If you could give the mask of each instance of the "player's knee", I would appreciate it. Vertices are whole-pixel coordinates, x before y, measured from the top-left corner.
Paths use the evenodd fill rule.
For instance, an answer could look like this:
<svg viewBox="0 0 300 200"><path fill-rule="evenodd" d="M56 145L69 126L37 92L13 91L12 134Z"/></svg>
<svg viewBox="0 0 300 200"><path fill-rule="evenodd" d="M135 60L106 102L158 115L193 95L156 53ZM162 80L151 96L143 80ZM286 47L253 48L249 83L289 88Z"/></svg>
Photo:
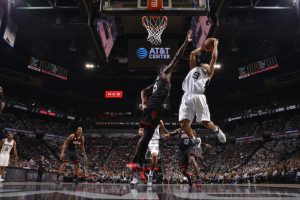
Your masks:
<svg viewBox="0 0 300 200"><path fill-rule="evenodd" d="M152 153L151 155L152 159L157 159L157 155L158 157L157 153Z"/></svg>
<svg viewBox="0 0 300 200"><path fill-rule="evenodd" d="M189 124L187 120L184 120L180 122L180 125L182 129L187 130L190 128Z"/></svg>
<svg viewBox="0 0 300 200"><path fill-rule="evenodd" d="M206 127L211 129L214 125L214 123L210 121L202 121L201 124Z"/></svg>

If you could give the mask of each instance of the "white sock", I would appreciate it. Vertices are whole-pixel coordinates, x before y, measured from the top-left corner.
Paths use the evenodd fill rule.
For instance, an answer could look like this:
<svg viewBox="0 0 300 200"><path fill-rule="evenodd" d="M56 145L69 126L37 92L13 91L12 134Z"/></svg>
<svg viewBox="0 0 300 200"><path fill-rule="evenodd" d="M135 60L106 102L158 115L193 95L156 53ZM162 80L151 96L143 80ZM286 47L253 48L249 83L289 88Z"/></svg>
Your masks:
<svg viewBox="0 0 300 200"><path fill-rule="evenodd" d="M151 176L153 175L153 171L151 169L149 172L150 177Z"/></svg>
<svg viewBox="0 0 300 200"><path fill-rule="evenodd" d="M219 129L218 126L214 126L216 127L212 130L215 132L218 132Z"/></svg>

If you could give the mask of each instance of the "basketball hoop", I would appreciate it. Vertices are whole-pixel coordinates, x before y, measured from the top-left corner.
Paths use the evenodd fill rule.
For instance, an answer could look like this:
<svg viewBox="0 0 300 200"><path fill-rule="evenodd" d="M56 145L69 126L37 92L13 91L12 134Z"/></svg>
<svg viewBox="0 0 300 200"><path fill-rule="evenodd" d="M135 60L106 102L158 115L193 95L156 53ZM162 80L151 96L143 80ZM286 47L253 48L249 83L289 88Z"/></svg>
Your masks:
<svg viewBox="0 0 300 200"><path fill-rule="evenodd" d="M143 16L142 18L142 22L143 26L147 29L148 35L147 40L154 45L160 45L162 41L161 38L162 33L165 29L167 26L168 20L167 16Z"/></svg>

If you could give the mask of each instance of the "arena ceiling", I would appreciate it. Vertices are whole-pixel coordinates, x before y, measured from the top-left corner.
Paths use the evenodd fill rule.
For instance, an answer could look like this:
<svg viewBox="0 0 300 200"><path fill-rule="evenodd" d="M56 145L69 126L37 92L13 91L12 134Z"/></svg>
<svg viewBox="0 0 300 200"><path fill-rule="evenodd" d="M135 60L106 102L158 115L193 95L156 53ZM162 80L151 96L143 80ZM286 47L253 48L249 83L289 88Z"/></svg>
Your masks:
<svg viewBox="0 0 300 200"><path fill-rule="evenodd" d="M128 84L132 95L152 81L155 71L129 71L126 64L119 64L118 60L127 55L127 37L138 37L142 38L146 35L140 33L142 27L129 26L131 20L139 19L134 16L117 16L119 34L109 59L105 59L93 27L93 20L99 15L99 0L13 0L10 11L18 27L18 34L14 50L8 49L4 50L0 57L2 61L8 62L12 53L22 59L26 63L29 56L38 57L68 68L70 72L70 82L74 90L88 96L93 91L100 91L106 88L116 88L120 85ZM287 73L293 70L298 61L300 45L300 23L299 6L295 0L210 0L211 10L210 16L215 23L211 36L219 37L220 43L219 61L223 67L217 74L215 81L231 84L237 84L237 68L242 65L251 63L268 56L277 55L286 66L279 73ZM189 16L178 16L163 37L169 37L178 38L181 42L191 21ZM174 75L174 85L180 85L186 70L178 70ZM86 62L92 62L100 67L88 72L84 67ZM183 65L187 64L188 53L181 63ZM130 86L140 86L134 89ZM83 90L87 86L91 89Z"/></svg>

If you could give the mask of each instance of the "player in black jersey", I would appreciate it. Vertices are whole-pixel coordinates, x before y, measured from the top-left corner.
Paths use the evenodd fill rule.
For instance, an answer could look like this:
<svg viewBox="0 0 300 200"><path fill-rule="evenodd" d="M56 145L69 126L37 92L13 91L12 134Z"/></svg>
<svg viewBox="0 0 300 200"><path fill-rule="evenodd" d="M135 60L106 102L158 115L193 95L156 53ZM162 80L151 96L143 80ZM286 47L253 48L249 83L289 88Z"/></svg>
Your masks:
<svg viewBox="0 0 300 200"><path fill-rule="evenodd" d="M196 180L196 182L195 182L198 187L201 186L200 175L200 169L198 165L198 161L202 156L202 146L209 148L211 148L212 147L208 144L201 143L201 139L200 138L196 138L197 142L196 140L197 145L195 145L194 141L193 143L187 134L181 129L179 128L172 132L170 132L163 126L161 126L161 130L163 131L165 135L165 139L169 139L172 135L173 136L179 135L180 139L179 146L180 153L179 158L179 167L183 175L188 178L188 182L191 187L193 185L191 175L187 172L188 170L189 164L192 166L193 170ZM196 133L193 129L194 136L196 136Z"/></svg>
<svg viewBox="0 0 300 200"><path fill-rule="evenodd" d="M59 176L64 173L66 169L66 165L69 161L70 162L74 165L73 172L73 177L76 182L79 168L79 162L78 153L79 149L82 150L84 157L85 161L87 161L87 156L85 150L84 140L83 131L82 127L78 127L76 133L70 134L63 144L61 151L60 158L63 162L63 163L60 168L57 175L57 180L59 180Z"/></svg>
<svg viewBox="0 0 300 200"><path fill-rule="evenodd" d="M139 141L136 149L135 156L132 163L127 164L127 168L128 168L133 172L135 176L140 178L143 181L147 181L142 167L149 142L153 136L155 128L158 126L160 119L160 114L164 103L168 97L171 85L170 81L172 73L179 60L183 55L188 43L192 41L192 31L189 31L185 40L183 44L177 52L172 61L168 65L164 65L160 67L157 77L153 85L151 85L141 91L141 98L142 102L141 109L143 111L143 115L140 123L140 127L144 128L144 133L142 137Z"/></svg>
<svg viewBox="0 0 300 200"><path fill-rule="evenodd" d="M4 99L4 94L3 89L0 85L0 114L1 114L5 106Z"/></svg>

